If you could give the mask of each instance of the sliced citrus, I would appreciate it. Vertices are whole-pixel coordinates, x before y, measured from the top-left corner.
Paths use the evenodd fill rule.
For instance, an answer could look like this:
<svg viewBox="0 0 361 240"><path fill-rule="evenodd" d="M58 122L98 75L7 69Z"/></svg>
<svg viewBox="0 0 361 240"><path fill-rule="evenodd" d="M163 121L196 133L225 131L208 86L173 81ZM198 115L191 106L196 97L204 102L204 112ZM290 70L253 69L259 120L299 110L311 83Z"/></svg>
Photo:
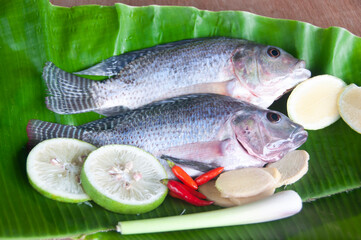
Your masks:
<svg viewBox="0 0 361 240"><path fill-rule="evenodd" d="M361 88L354 84L350 84L342 91L339 97L338 104L338 109L340 114L342 118L350 127L356 131L356 132L361 133Z"/></svg>
<svg viewBox="0 0 361 240"><path fill-rule="evenodd" d="M158 160L154 156L147 152L134 146L124 145L106 145L92 152L85 161L81 175L82 184L86 192L94 202L111 211L126 214L134 214L147 212L153 210L161 204L167 195L167 187L162 184L159 180L167 178L166 171Z"/></svg>
<svg viewBox="0 0 361 240"><path fill-rule="evenodd" d="M88 154L92 151L96 149L96 147L88 143L76 139L60 138L46 140L36 145L30 152L27 158L27 163L26 165L28 178L32 186L42 194L49 198L65 202L81 202L89 200L89 198L82 188L80 182L80 174L83 163Z"/></svg>
<svg viewBox="0 0 361 240"><path fill-rule="evenodd" d="M337 107L337 98L345 85L344 81L336 77L329 75L321 75L309 79L296 86L288 98L287 105L288 116L294 121L302 125L305 129L316 130L324 128L330 125L339 119L340 116Z"/></svg>

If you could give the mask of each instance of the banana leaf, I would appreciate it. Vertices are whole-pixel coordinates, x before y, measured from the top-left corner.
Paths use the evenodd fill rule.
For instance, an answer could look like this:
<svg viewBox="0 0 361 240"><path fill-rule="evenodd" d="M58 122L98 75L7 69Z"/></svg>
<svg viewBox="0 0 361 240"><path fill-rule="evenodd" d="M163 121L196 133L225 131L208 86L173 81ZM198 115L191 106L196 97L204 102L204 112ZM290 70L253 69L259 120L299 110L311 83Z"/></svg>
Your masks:
<svg viewBox="0 0 361 240"><path fill-rule="evenodd" d="M361 136L349 128L341 119L325 129L309 132L309 140L301 147L310 153L309 171L300 181L284 188L296 190L305 202L303 210L297 215L287 219L268 223L157 234L122 236L115 232L100 232L114 228L118 221L161 217L219 209L215 206L198 208L168 197L159 208L141 215L123 215L110 212L96 205L62 203L44 197L32 188L27 179L25 165L28 152L26 129L27 122L32 119L76 125L100 118L98 114L88 113L65 116L55 114L47 109L44 101L46 89L41 77L43 64L49 60L68 72L81 70L111 56L168 42L190 38L220 36L243 38L280 47L297 57L305 60L313 75L330 74L339 77L347 83L361 84L361 39L344 29L335 27L323 29L307 23L289 20L267 18L246 12L233 11L217 12L202 11L188 7L131 7L121 4L106 7L94 5L65 8L51 5L47 0L15 0L3 2L0 11L0 70L1 76L0 95L4 97L0 107L0 153L0 239L19 238L45 239L87 235L86 239L161 239L165 238L184 239L236 239L243 238L262 239L289 238L293 239L312 238L357 238L361 235L358 225L361 219L360 196L361 174ZM286 95L269 108L286 113Z"/></svg>

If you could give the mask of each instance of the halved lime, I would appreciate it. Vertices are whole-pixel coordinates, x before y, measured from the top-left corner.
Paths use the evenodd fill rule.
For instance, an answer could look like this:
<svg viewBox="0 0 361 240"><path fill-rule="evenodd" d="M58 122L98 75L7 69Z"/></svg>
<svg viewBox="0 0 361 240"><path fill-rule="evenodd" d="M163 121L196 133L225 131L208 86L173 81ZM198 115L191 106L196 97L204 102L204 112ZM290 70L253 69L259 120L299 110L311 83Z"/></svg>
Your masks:
<svg viewBox="0 0 361 240"><path fill-rule="evenodd" d="M145 151L136 147L127 145L106 145L92 152L88 157L84 164L81 174L81 180L85 191L95 203L111 211L126 214L132 214L148 212L159 206L164 200L167 194L167 188L159 181L167 177L166 171L157 158Z"/></svg>
<svg viewBox="0 0 361 240"><path fill-rule="evenodd" d="M36 145L30 152L27 158L27 174L31 185L43 195L52 199L65 202L81 202L89 200L88 195L83 190L80 181L80 174L83 163L90 152L96 149L96 147L88 143L79 140L66 138L55 138L53 139L46 140Z"/></svg>

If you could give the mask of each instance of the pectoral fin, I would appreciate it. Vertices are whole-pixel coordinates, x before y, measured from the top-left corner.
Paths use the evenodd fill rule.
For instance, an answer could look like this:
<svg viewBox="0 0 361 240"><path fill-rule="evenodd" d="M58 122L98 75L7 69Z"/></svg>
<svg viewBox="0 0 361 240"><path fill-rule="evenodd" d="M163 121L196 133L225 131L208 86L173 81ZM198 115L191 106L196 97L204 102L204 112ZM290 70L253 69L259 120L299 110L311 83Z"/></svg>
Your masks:
<svg viewBox="0 0 361 240"><path fill-rule="evenodd" d="M205 163L197 161L186 159L182 159L169 156L165 155L163 155L159 158L166 160L170 160L175 163L175 164L180 165L197 170L203 172L207 172L215 168L219 167L219 165L212 163Z"/></svg>
<svg viewBox="0 0 361 240"><path fill-rule="evenodd" d="M156 155L164 157L162 158L167 158L181 165L201 171L207 171L216 167L217 167L214 161L224 156L223 150L224 148L224 144L229 140L225 140L221 141L200 142L188 144L172 147L168 149L161 151L162 152Z"/></svg>

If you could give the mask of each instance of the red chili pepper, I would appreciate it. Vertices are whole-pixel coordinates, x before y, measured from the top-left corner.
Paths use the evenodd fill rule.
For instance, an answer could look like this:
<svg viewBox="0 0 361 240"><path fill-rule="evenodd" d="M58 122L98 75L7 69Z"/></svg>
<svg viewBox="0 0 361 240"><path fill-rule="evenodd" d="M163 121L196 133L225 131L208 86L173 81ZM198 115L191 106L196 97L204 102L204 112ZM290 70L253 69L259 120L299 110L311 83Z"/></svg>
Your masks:
<svg viewBox="0 0 361 240"><path fill-rule="evenodd" d="M206 199L207 197L201 193L184 184L181 185L189 192L196 197L197 197L201 199ZM171 191L169 191L169 194L173 197L182 199L180 197L173 192Z"/></svg>
<svg viewBox="0 0 361 240"><path fill-rule="evenodd" d="M182 186L186 188L188 190L189 190L190 193L196 197L200 198L201 199L206 199L206 196L201 193L196 191L193 189L183 184ZM183 200L181 197L174 192L173 191L169 191L169 195L172 197L177 198Z"/></svg>
<svg viewBox="0 0 361 240"><path fill-rule="evenodd" d="M198 186L196 182L180 167L174 164L172 161L168 160L167 161L168 163L171 168L172 171L177 178L186 185L190 187L195 190L198 189Z"/></svg>
<svg viewBox="0 0 361 240"><path fill-rule="evenodd" d="M213 169L201 175L195 179L195 181L197 184L199 186L209 181L219 175L224 169L224 167L219 167L214 169Z"/></svg>
<svg viewBox="0 0 361 240"><path fill-rule="evenodd" d="M167 185L168 189L183 200L184 200L187 202L196 206L207 206L213 204L213 201L207 201L200 199L188 192L186 188L184 188L184 185L177 181L173 180L169 180L163 179L162 182L163 184Z"/></svg>
<svg viewBox="0 0 361 240"><path fill-rule="evenodd" d="M173 191L169 191L169 195L175 198L182 199L183 200L181 197L174 192Z"/></svg>
<svg viewBox="0 0 361 240"><path fill-rule="evenodd" d="M207 197L201 193L188 186L184 184L183 183L183 187L187 189L191 194L201 199L206 199Z"/></svg>

